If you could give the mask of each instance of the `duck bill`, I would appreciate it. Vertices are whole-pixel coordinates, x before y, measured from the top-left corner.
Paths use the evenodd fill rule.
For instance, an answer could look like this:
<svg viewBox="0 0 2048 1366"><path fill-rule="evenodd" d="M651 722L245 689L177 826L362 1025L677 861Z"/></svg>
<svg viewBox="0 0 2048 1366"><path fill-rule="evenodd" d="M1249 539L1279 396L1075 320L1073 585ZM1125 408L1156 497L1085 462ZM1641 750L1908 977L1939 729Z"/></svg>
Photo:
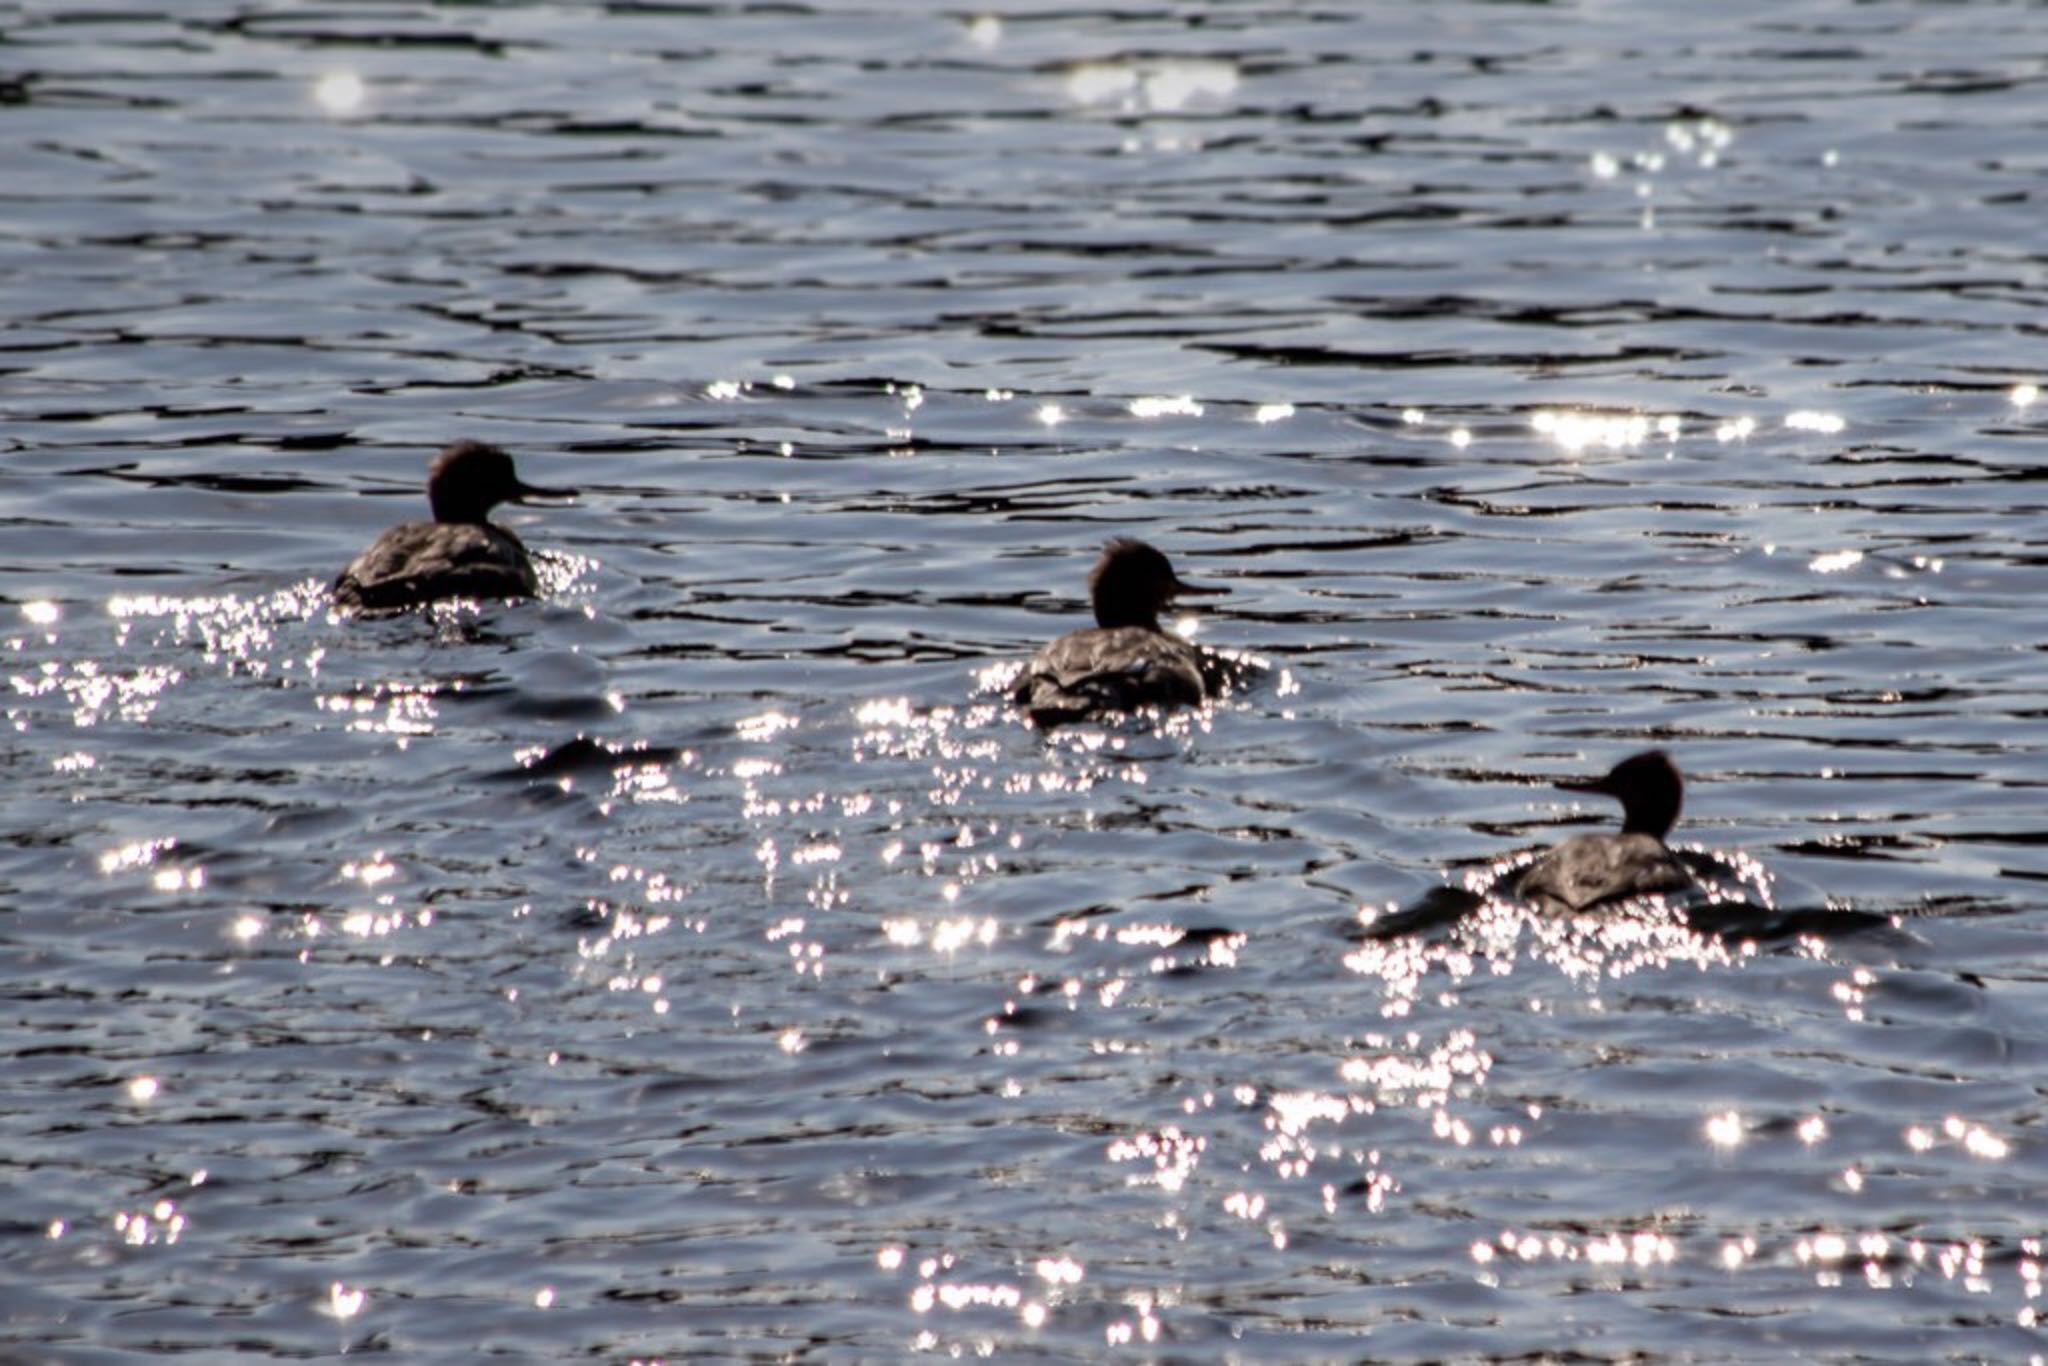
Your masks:
<svg viewBox="0 0 2048 1366"><path fill-rule="evenodd" d="M574 500L578 495L578 491L571 488L552 488L531 485L519 482L508 496L512 501L527 502L537 500L565 501Z"/></svg>
<svg viewBox="0 0 2048 1366"><path fill-rule="evenodd" d="M1570 779L1553 781L1552 787L1560 790L1603 795L1614 795L1603 779Z"/></svg>

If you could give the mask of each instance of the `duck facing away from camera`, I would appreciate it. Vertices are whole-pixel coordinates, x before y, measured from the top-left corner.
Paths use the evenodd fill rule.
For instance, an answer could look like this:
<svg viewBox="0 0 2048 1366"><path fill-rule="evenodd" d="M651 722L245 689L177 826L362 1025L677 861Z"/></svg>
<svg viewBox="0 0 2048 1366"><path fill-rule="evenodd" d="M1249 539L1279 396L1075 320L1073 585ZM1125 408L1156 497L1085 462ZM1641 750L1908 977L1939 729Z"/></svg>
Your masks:
<svg viewBox="0 0 2048 1366"><path fill-rule="evenodd" d="M1567 791L1594 793L1617 798L1623 807L1621 832L1576 835L1542 855L1519 875L1512 887L1516 895L1546 909L1576 912L1635 897L1682 891L1695 886L1694 874L1665 841L1680 812L1684 785L1677 767L1662 750L1649 750L1627 758L1598 779L1558 781L1554 786Z"/></svg>
<svg viewBox="0 0 2048 1366"><path fill-rule="evenodd" d="M533 597L539 589L530 555L516 534L487 520L488 512L500 503L534 498L573 499L576 490L544 488L525 484L518 477L511 457L494 445L462 439L441 450L430 466L427 488L433 520L403 523L384 532L335 579L332 588L337 608L354 613L396 612L452 597L495 599Z"/></svg>
<svg viewBox="0 0 2048 1366"><path fill-rule="evenodd" d="M1012 689L1012 699L1041 729L1148 707L1198 706L1228 685L1235 673L1233 662L1162 628L1159 613L1178 597L1228 593L1226 587L1193 585L1179 578L1165 555L1149 544L1122 536L1107 543L1089 574L1088 589L1097 625L1062 635L1036 652Z"/></svg>

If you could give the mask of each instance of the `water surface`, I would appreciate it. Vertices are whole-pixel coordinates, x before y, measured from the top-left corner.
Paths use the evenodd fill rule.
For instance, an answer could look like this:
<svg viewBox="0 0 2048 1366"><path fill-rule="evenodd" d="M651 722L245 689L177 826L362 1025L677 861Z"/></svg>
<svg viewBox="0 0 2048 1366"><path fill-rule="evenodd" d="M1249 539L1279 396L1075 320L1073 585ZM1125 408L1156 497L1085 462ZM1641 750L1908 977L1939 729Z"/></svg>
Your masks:
<svg viewBox="0 0 2048 1366"><path fill-rule="evenodd" d="M1691 14L1603 4L923 8L586 4L310 6L245 2L0 10L0 600L6 686L0 1165L15 1196L0 1242L0 1344L22 1360L263 1359L380 1350L403 1359L1001 1356L1293 1359L2017 1358L2038 1353L2043 978L2042 487L2039 20L2025 7L1734 3ZM1728 935L1649 913L1579 923L1490 914L1433 935L1373 937L1379 917L1508 854L1612 819L1548 786L1658 744L1691 776L1682 837L1762 861L1773 912ZM1095 547L1140 534L1231 595L1204 608L1199 637L1270 661L1260 687L1173 724L1033 733L1001 704L1003 668L1075 624ZM323 585L381 527L419 514L426 458L457 435L497 441L580 503L506 514L547 560L544 599L357 623L333 618Z"/></svg>

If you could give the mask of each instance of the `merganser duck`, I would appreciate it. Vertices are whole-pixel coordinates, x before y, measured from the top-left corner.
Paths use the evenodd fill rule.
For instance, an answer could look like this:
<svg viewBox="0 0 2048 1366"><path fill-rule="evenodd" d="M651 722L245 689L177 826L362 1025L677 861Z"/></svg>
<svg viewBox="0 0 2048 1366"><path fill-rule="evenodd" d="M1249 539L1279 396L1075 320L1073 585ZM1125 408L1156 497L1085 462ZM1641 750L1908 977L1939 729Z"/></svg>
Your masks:
<svg viewBox="0 0 2048 1366"><path fill-rule="evenodd" d="M402 523L385 531L336 578L332 586L336 606L347 612L396 612L452 596L491 599L533 597L539 584L527 549L512 531L487 521L487 513L499 503L534 498L574 498L575 490L529 486L518 479L511 457L497 447L474 440L460 440L443 449L431 464L426 488L434 521Z"/></svg>
<svg viewBox="0 0 2048 1366"><path fill-rule="evenodd" d="M1225 687L1235 673L1230 661L1161 628L1159 612L1177 597L1226 593L1228 588L1191 584L1179 578L1165 555L1145 542L1120 536L1107 542L1088 578L1089 594L1097 625L1060 636L1036 652L1012 690L1012 700L1041 728L1154 706L1165 708L1199 705Z"/></svg>
<svg viewBox="0 0 2048 1366"><path fill-rule="evenodd" d="M1520 873L1513 886L1514 894L1546 909L1581 912L1606 902L1685 890L1696 884L1691 870L1664 842L1681 810L1683 783L1678 769L1662 750L1649 750L1627 758L1597 779L1556 781L1558 789L1612 796L1623 804L1623 823L1620 833L1578 834L1552 849Z"/></svg>

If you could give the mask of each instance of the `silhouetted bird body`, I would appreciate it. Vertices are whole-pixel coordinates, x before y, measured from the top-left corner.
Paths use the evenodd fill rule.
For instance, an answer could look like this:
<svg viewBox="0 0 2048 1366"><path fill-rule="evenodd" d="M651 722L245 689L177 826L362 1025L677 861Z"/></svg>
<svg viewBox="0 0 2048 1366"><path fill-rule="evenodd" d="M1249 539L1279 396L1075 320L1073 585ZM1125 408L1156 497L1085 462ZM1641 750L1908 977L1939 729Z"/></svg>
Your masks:
<svg viewBox="0 0 2048 1366"><path fill-rule="evenodd" d="M1037 651L1012 689L1012 699L1042 728L1154 706L1168 708L1200 705L1228 684L1236 671L1232 662L1161 628L1158 613L1178 597L1228 592L1224 587L1191 585L1177 576L1166 556L1146 543L1121 536L1108 542L1090 573L1089 591L1097 626L1064 634Z"/></svg>
<svg viewBox="0 0 2048 1366"><path fill-rule="evenodd" d="M1547 852L1521 873L1513 887L1516 895L1550 909L1584 911L1608 902L1686 890L1696 885L1691 870L1664 842L1681 809L1683 784L1677 768L1663 751L1651 750L1627 758L1599 779L1558 781L1559 789L1612 796L1623 803L1624 817L1622 832L1576 835Z"/></svg>
<svg viewBox="0 0 2048 1366"><path fill-rule="evenodd" d="M450 444L429 467L428 494L434 521L405 523L385 531L336 578L332 589L337 607L350 612L396 612L453 596L486 599L532 597L539 588L527 547L511 531L488 521L488 512L500 503L528 498L573 498L574 490L541 488L520 482L509 454L485 443L465 440Z"/></svg>

